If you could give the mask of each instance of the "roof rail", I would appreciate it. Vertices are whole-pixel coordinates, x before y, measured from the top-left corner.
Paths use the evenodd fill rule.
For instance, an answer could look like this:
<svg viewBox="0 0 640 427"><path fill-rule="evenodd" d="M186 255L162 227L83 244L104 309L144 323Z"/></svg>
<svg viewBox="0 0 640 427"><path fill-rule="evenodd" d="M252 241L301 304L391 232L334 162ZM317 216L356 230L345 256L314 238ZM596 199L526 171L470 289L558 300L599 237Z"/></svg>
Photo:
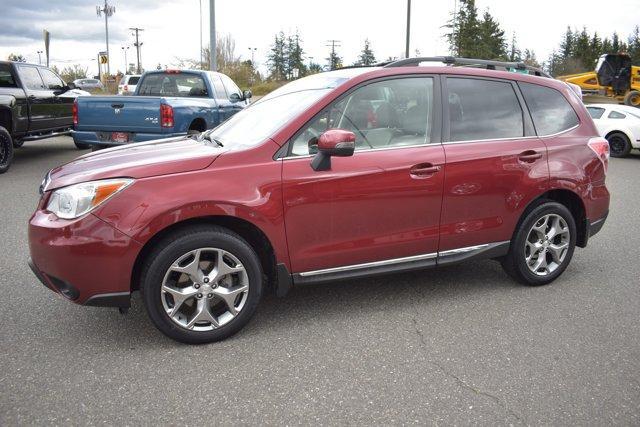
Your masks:
<svg viewBox="0 0 640 427"><path fill-rule="evenodd" d="M527 71L531 74L551 78L550 75L539 68L530 66L522 62L511 62L490 60L467 58L462 58L450 56L437 56L435 57L419 57L402 59L388 63L383 67L388 68L408 66L417 66L421 63L426 62L439 62L451 66L455 65L489 69L490 70L503 69L509 71Z"/></svg>

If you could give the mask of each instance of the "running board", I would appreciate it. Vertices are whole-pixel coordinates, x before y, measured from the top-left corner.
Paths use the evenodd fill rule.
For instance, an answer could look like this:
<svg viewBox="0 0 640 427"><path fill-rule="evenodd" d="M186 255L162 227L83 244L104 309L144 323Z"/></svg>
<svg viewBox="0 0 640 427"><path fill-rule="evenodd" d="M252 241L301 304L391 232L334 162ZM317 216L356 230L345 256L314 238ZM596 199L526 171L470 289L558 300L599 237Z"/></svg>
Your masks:
<svg viewBox="0 0 640 427"><path fill-rule="evenodd" d="M472 259L486 259L504 256L508 253L510 241L504 241L479 245L432 253L380 261L331 268L292 274L294 285L298 286L302 285L324 283L339 280L351 279L376 275L410 271L445 265L449 265Z"/></svg>
<svg viewBox="0 0 640 427"><path fill-rule="evenodd" d="M71 130L64 130L66 131L51 132L47 132L40 134L31 135L21 138L22 141L32 141L45 139L54 137L63 136L69 135L71 132Z"/></svg>

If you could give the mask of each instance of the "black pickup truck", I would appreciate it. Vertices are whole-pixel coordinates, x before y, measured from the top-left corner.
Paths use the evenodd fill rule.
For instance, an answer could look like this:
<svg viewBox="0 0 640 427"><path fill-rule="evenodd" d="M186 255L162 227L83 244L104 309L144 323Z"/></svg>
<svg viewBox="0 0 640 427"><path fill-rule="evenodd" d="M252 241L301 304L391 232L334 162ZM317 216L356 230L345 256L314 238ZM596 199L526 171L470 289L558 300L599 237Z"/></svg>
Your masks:
<svg viewBox="0 0 640 427"><path fill-rule="evenodd" d="M23 63L0 61L0 174L7 171L13 158L13 149L19 147L26 141L46 138L66 134L70 131L73 125L72 109L75 97L89 93L70 88L55 72L44 66Z"/></svg>

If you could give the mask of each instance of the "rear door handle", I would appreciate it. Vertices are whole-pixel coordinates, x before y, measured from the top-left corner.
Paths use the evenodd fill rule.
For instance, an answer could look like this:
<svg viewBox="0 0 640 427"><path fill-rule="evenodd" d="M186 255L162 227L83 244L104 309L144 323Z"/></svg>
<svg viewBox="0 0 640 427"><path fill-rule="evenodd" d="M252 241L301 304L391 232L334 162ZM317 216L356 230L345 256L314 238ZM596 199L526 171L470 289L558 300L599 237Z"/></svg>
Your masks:
<svg viewBox="0 0 640 427"><path fill-rule="evenodd" d="M531 163L537 161L535 160L541 159L543 155L533 150L528 150L523 152L518 155L518 159L523 162Z"/></svg>
<svg viewBox="0 0 640 427"><path fill-rule="evenodd" d="M424 178L429 177L441 170L441 166L437 165L434 165L430 163L424 163L422 164L418 164L413 166L410 170L410 175L415 178Z"/></svg>

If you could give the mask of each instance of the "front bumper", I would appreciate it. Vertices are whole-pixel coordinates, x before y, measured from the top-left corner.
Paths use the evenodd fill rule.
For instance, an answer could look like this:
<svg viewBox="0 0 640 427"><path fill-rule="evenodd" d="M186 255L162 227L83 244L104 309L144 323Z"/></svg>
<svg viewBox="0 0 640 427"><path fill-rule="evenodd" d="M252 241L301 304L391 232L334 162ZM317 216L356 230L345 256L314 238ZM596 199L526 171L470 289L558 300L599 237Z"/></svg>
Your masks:
<svg viewBox="0 0 640 427"><path fill-rule="evenodd" d="M130 133L133 137L129 142L123 143L116 142L106 139L100 135L105 132L81 131L72 130L71 134L75 143L95 145L112 147L114 146L127 145L132 143L149 141L153 140L177 137L187 135L186 132L168 133Z"/></svg>
<svg viewBox="0 0 640 427"><path fill-rule="evenodd" d="M29 242L31 257L29 264L35 275L49 289L78 304L123 307L128 307L131 289L131 277L136 258L142 246L104 221L91 214L72 220L61 220L54 215L39 209L32 217L29 224Z"/></svg>

